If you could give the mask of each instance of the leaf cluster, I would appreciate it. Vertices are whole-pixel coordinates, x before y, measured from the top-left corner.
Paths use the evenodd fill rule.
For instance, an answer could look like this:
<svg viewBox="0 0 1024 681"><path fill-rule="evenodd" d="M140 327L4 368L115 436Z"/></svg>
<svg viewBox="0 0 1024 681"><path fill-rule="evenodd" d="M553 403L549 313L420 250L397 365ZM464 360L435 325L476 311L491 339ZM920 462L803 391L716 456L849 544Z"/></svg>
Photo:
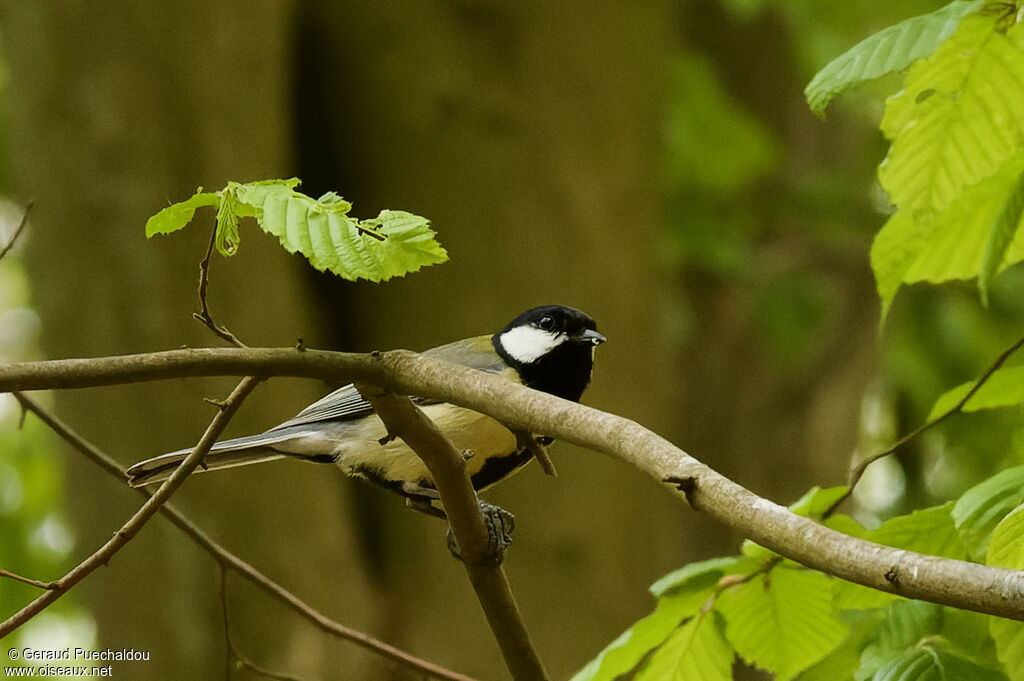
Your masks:
<svg viewBox="0 0 1024 681"><path fill-rule="evenodd" d="M1024 27L1017 23L1016 6L1011 3L956 0L937 11L903 21L869 37L826 66L809 84L805 93L812 109L821 114L834 94L865 81L907 68L903 89L888 99L880 128L891 145L877 177L896 208L875 239L871 256L884 315L902 284L976 278L982 299L986 301L995 274L1024 259L1024 243L1018 237L1024 209L1024 82Z"/></svg>
<svg viewBox="0 0 1024 681"><path fill-rule="evenodd" d="M318 270L331 272L349 280L362 279L378 282L417 271L422 267L447 261L447 253L437 242L427 219L404 211L384 210L374 219L358 220L348 215L353 205L332 191L316 199L294 190L301 183L297 178L284 180L270 180L247 183L229 182L225 188L216 192L204 192L201 187L190 199L166 207L147 221L146 237L178 231L192 221L196 210L206 206L217 207L214 243L218 252L225 256L234 255L240 243L239 219L253 217L263 230L277 237L288 252L302 254Z"/></svg>
<svg viewBox="0 0 1024 681"><path fill-rule="evenodd" d="M895 24L862 41L822 69L804 91L811 109L820 115L839 92L882 76L906 70L904 88L888 99L880 128L891 146L877 176L895 208L874 241L871 255L884 317L902 284L976 278L983 302L997 273L1024 259L1024 240L1019 236L1024 210L1024 33L1015 3L956 0L936 11ZM776 679L814 681L1024 680L1024 623L907 599L811 571L749 541L739 554L686 565L652 585L656 609L622 634L574 677L574 681L682 679L729 680L736 660L772 673ZM1015 569L1024 569L1024 466L1007 469L967 490L955 500L888 519L871 530L850 516L830 514L836 501L846 496L848 488L813 489L790 510L814 518L843 533L909 551ZM1024 399L1024 368L1003 366L986 377L979 390L973 382L950 390L936 401L929 421L949 412L975 389L961 409L966 412L1019 406Z"/></svg>
<svg viewBox="0 0 1024 681"><path fill-rule="evenodd" d="M688 680L729 681L736 659L773 673L778 681L891 681L895 680L1018 681L1024 678L1024 623L953 609L876 591L807 569L748 541L739 555L690 564L660 579L650 589L658 601L655 609L607 646L573 681L609 681L626 677L635 681ZM1024 568L1024 467L1017 467L976 486L955 501L892 518L871 531L844 514L823 521L835 529L885 545L923 553L1018 569ZM817 518L847 491L845 487L813 489L790 508L797 513Z"/></svg>

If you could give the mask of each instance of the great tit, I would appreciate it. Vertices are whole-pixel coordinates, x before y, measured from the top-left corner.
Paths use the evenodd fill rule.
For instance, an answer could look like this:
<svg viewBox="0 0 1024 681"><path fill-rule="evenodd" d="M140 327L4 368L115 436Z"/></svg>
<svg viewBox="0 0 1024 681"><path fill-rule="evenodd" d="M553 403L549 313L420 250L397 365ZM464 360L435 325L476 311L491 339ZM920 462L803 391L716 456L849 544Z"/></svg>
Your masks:
<svg viewBox="0 0 1024 681"><path fill-rule="evenodd" d="M234 467L289 457L306 461L337 464L343 472L400 493L419 509L438 498L430 472L417 455L399 439L389 439L384 425L352 384L340 388L302 410L297 416L260 434L215 443L196 472ZM562 398L578 401L591 379L594 349L606 340L589 315L567 306L549 305L525 311L497 333L453 342L426 351L422 354L495 374ZM460 451L466 452L468 473L477 492L491 486L526 465L534 455L510 429L490 417L454 404L415 400ZM192 448L175 451L134 464L126 472L130 485L139 487L167 479Z"/></svg>

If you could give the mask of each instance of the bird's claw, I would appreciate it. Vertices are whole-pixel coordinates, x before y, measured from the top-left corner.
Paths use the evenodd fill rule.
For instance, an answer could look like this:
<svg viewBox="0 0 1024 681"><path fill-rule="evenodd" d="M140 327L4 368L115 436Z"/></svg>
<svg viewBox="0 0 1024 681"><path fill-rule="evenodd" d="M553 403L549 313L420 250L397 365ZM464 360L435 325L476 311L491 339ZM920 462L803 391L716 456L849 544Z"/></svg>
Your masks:
<svg viewBox="0 0 1024 681"><path fill-rule="evenodd" d="M511 534L515 526L515 519L513 514L502 508L484 501L480 500L479 504L488 534L488 544L487 549L483 556L471 562L476 564L491 565L498 565L503 561L505 552L512 542ZM447 534L448 547L453 556L464 562L469 562L460 549L450 527Z"/></svg>

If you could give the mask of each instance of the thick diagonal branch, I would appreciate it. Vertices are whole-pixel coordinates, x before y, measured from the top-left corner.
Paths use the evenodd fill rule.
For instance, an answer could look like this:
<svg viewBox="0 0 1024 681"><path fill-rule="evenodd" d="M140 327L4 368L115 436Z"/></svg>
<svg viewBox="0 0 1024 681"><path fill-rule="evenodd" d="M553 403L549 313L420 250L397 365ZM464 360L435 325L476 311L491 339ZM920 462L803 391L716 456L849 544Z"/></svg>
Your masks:
<svg viewBox="0 0 1024 681"><path fill-rule="evenodd" d="M880 545L838 533L756 495L697 461L669 442L635 422L533 390L496 376L401 350L369 355L288 349L205 349L172 351L120 357L17 364L0 366L0 391L83 387L201 375L282 375L356 381L375 385L392 392L448 401L479 411L515 428L567 441L611 456L640 469L660 481L671 479L692 481L686 497L696 509L704 511L763 546L814 569L873 588L909 597L1024 621L1024 572L923 555Z"/></svg>

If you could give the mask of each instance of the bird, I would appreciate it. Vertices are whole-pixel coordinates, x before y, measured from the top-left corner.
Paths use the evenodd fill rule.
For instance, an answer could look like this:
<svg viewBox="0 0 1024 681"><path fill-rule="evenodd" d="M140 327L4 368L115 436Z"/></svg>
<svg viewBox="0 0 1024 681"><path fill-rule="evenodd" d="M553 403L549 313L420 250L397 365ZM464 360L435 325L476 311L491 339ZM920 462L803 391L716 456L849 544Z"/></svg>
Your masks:
<svg viewBox="0 0 1024 681"><path fill-rule="evenodd" d="M302 410L296 416L260 434L215 442L195 474L285 458L336 465L347 475L360 478L404 496L411 507L443 517L443 512L432 505L439 500L430 471L413 450L399 439L390 437L383 423L353 384L342 386ZM591 379L595 348L606 341L589 314L564 305L545 305L522 312L497 333L460 340L423 351L423 355L491 373L553 395L578 402ZM486 415L456 405L412 397L466 458L467 471L475 491L483 491L521 469L534 457L535 448L529 446L507 426ZM130 486L141 487L167 479L193 449L185 448L142 461L125 470Z"/></svg>

